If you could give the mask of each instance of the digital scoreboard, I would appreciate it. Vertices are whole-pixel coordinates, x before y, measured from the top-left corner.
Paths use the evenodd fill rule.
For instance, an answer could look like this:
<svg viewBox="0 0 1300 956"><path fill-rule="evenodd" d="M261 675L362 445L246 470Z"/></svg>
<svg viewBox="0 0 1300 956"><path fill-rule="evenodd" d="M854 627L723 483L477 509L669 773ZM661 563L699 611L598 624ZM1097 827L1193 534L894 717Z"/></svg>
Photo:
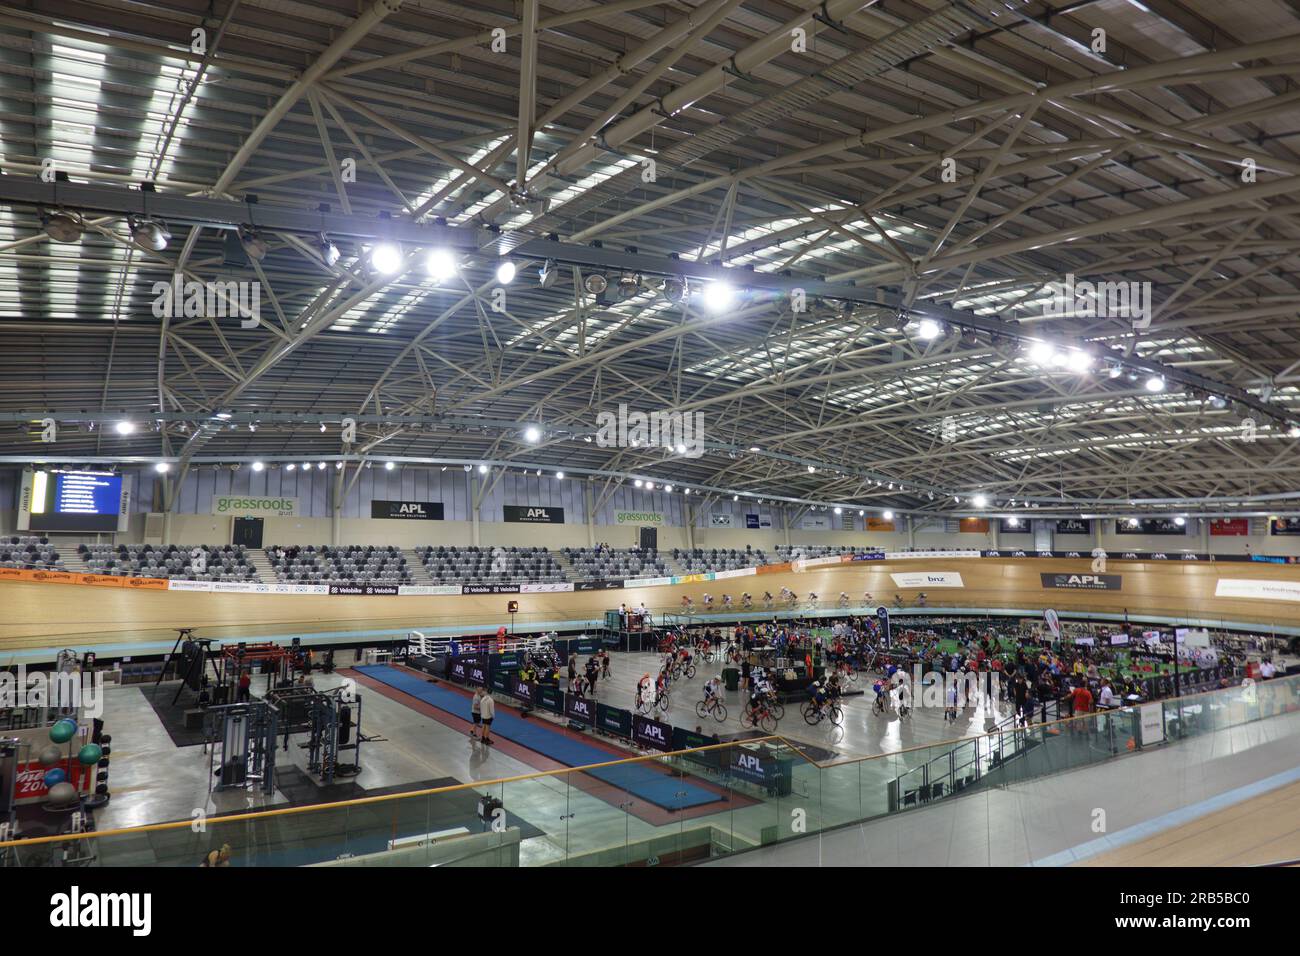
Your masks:
<svg viewBox="0 0 1300 956"><path fill-rule="evenodd" d="M31 472L30 491L24 496L29 516L27 530L53 532L116 532L128 509L128 495L123 476L107 472L55 471L39 471Z"/></svg>

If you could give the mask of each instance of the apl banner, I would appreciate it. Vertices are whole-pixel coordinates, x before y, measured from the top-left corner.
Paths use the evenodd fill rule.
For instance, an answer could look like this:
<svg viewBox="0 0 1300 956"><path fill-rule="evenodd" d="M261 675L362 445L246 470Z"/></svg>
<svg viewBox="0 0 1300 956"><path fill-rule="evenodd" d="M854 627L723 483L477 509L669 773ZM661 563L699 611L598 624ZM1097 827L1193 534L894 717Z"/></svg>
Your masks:
<svg viewBox="0 0 1300 956"><path fill-rule="evenodd" d="M444 520L444 504L437 502L382 500L371 500L371 519Z"/></svg>
<svg viewBox="0 0 1300 956"><path fill-rule="evenodd" d="M667 752L671 750L672 732L672 726L638 714L633 714L632 727L632 738L635 743L645 748Z"/></svg>
<svg viewBox="0 0 1300 956"><path fill-rule="evenodd" d="M1120 520L1116 522L1116 530L1118 534L1139 535L1153 535L1182 536L1187 533L1186 524L1181 525L1173 518L1144 518L1138 520L1138 524L1134 527L1128 520Z"/></svg>
<svg viewBox="0 0 1300 956"><path fill-rule="evenodd" d="M564 700L565 704L564 714L569 720L577 722L587 726L595 726L596 702L592 700L572 694L566 694Z"/></svg>
<svg viewBox="0 0 1300 956"><path fill-rule="evenodd" d="M564 523L564 508L560 507L540 506L520 506L504 505L503 510L503 517L506 522L537 523L544 523L559 524Z"/></svg>
<svg viewBox="0 0 1300 956"><path fill-rule="evenodd" d="M1063 535L1091 535L1092 531L1092 524L1091 520L1085 519L1064 519L1055 521L1055 533Z"/></svg>
<svg viewBox="0 0 1300 956"><path fill-rule="evenodd" d="M1113 590L1117 591L1122 589L1122 574L1048 573L1040 573L1042 587L1052 589L1105 590Z"/></svg>

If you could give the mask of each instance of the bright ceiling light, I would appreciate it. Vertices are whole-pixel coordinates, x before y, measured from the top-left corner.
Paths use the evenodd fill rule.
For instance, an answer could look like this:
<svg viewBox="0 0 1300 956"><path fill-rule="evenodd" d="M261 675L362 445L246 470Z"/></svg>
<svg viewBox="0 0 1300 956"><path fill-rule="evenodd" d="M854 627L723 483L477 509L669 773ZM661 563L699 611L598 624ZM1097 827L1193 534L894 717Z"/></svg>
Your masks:
<svg viewBox="0 0 1300 956"><path fill-rule="evenodd" d="M735 288L723 280L716 280L705 285L703 291L703 300L705 308L713 314L724 312L734 304L736 296Z"/></svg>
<svg viewBox="0 0 1300 956"><path fill-rule="evenodd" d="M542 434L541 429L535 425L529 425L524 432L524 437L527 442L534 443L540 441Z"/></svg>
<svg viewBox="0 0 1300 956"><path fill-rule="evenodd" d="M923 318L917 327L917 337L923 340L932 340L938 338L942 333L942 326L933 319Z"/></svg>
<svg viewBox="0 0 1300 956"><path fill-rule="evenodd" d="M498 283L504 284L508 284L512 282L516 276L517 272L516 266L512 261L507 259L501 262L496 269L496 279Z"/></svg>
<svg viewBox="0 0 1300 956"><path fill-rule="evenodd" d="M882 513L882 517L886 520L892 520L894 517L894 513L890 510L886 510Z"/></svg>
<svg viewBox="0 0 1300 956"><path fill-rule="evenodd" d="M666 484L664 487L664 491L668 493L672 493L674 485L670 484Z"/></svg>
<svg viewBox="0 0 1300 956"><path fill-rule="evenodd" d="M478 473L484 475L489 472L489 466L486 464L479 464L478 467Z"/></svg>
<svg viewBox="0 0 1300 956"><path fill-rule="evenodd" d="M264 470L265 466L263 462L259 461L254 461L251 465L252 471L256 472L260 472Z"/></svg>
<svg viewBox="0 0 1300 956"><path fill-rule="evenodd" d="M971 499L975 507L980 508L986 507L988 503L988 497L982 494L977 494Z"/></svg>
<svg viewBox="0 0 1300 956"><path fill-rule="evenodd" d="M1300 424L1292 424L1288 430L1288 436L1292 438L1300 438Z"/></svg>
<svg viewBox="0 0 1300 956"><path fill-rule="evenodd" d="M395 463L392 461L387 461L385 464L385 470L392 471L395 467Z"/></svg>
<svg viewBox="0 0 1300 956"><path fill-rule="evenodd" d="M372 249L370 255L370 263L374 270L383 275L393 275L401 268L402 260L402 253L399 246L391 242L381 242Z"/></svg>
<svg viewBox="0 0 1300 956"><path fill-rule="evenodd" d="M863 517L865 513L864 510L858 510L858 515Z"/></svg>
<svg viewBox="0 0 1300 956"><path fill-rule="evenodd" d="M816 467L812 465L808 465L806 471L811 474L816 472Z"/></svg>
<svg viewBox="0 0 1300 956"><path fill-rule="evenodd" d="M1019 527L1020 523L1020 519L1013 517L1007 520L1008 526L1013 527Z"/></svg>
<svg viewBox="0 0 1300 956"><path fill-rule="evenodd" d="M1028 356L1030 361L1038 365L1047 365L1051 360L1054 350L1051 345L1043 342L1033 342L1028 349Z"/></svg>
<svg viewBox="0 0 1300 956"><path fill-rule="evenodd" d="M1147 379L1145 385L1147 392L1157 393L1162 392L1165 387L1165 381L1162 376L1154 375Z"/></svg>
<svg viewBox="0 0 1300 956"><path fill-rule="evenodd" d="M557 471L556 476L557 480L563 480L566 474L562 471Z"/></svg>
<svg viewBox="0 0 1300 956"><path fill-rule="evenodd" d="M1131 528L1137 528L1139 525L1139 520L1136 518L1128 518L1126 524Z"/></svg>
<svg viewBox="0 0 1300 956"><path fill-rule="evenodd" d="M640 479L635 479L634 485L637 489L644 487L644 482Z"/></svg>
<svg viewBox="0 0 1300 956"><path fill-rule="evenodd" d="M608 287L608 281L604 275L599 273L594 273L587 275L584 279L584 286L588 293L598 296L604 293Z"/></svg>
<svg viewBox="0 0 1300 956"><path fill-rule="evenodd" d="M1181 527L1185 526L1186 522L1185 518L1179 516L1174 519L1174 523L1178 526Z"/></svg>
<svg viewBox="0 0 1300 956"><path fill-rule="evenodd" d="M296 464L290 461L285 467L286 471L292 471L296 470Z"/></svg>
<svg viewBox="0 0 1300 956"><path fill-rule="evenodd" d="M834 514L839 515L843 514L843 509L837 505L834 509Z"/></svg>
<svg viewBox="0 0 1300 956"><path fill-rule="evenodd" d="M323 233L316 238L315 247L326 266L331 267L337 263L340 257L340 251L337 245Z"/></svg>
<svg viewBox="0 0 1300 956"><path fill-rule="evenodd" d="M318 470L323 470L327 467L326 462L322 461L318 461L317 466Z"/></svg>
<svg viewBox="0 0 1300 956"><path fill-rule="evenodd" d="M301 466L303 471L310 471L312 466L310 462L303 462Z"/></svg>
<svg viewBox="0 0 1300 956"><path fill-rule="evenodd" d="M733 495L733 502L738 501L739 497L738 495Z"/></svg>
<svg viewBox="0 0 1300 956"><path fill-rule="evenodd" d="M426 257L425 266L428 276L436 282L445 282L454 277L458 271L458 263L451 251L443 248L436 248L429 251Z"/></svg>
<svg viewBox="0 0 1300 956"><path fill-rule="evenodd" d="M161 461L156 463L154 467L156 472L161 473L167 473L170 469L170 465L166 462Z"/></svg>
<svg viewBox="0 0 1300 956"><path fill-rule="evenodd" d="M539 270L538 274L540 287L544 289L548 289L554 286L559 278L558 268L553 260L547 260Z"/></svg>
<svg viewBox="0 0 1300 956"><path fill-rule="evenodd" d="M1078 373L1083 373L1091 369L1094 363L1094 359L1090 352L1079 349L1072 349L1067 354L1067 367L1072 371Z"/></svg>
<svg viewBox="0 0 1300 956"><path fill-rule="evenodd" d="M116 432L121 435L131 435L135 430L136 426L131 421L121 421L116 423L115 428Z"/></svg>
<svg viewBox="0 0 1300 956"><path fill-rule="evenodd" d="M684 443L678 443L676 446L676 450L678 454L685 454L687 449Z"/></svg>

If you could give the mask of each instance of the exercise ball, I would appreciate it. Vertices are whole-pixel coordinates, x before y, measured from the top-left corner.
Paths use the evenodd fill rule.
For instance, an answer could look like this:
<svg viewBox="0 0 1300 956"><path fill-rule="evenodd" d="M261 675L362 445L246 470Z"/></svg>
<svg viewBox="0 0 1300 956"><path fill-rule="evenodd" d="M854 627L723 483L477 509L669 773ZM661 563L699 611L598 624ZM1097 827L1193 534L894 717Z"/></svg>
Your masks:
<svg viewBox="0 0 1300 956"><path fill-rule="evenodd" d="M48 768L53 766L59 762L62 756L61 749L53 745L48 745L41 750L38 756L38 760L41 766Z"/></svg>
<svg viewBox="0 0 1300 956"><path fill-rule="evenodd" d="M47 770L44 776L44 781L47 787L52 789L58 785L67 781L67 774L65 770L58 767Z"/></svg>
<svg viewBox="0 0 1300 956"><path fill-rule="evenodd" d="M48 798L50 803L54 805L68 805L76 802L77 798L77 792L70 782L62 782L53 786L49 789Z"/></svg>
<svg viewBox="0 0 1300 956"><path fill-rule="evenodd" d="M102 758L103 752L99 745L92 743L87 743L78 751L78 761L82 764L87 766L95 764Z"/></svg>
<svg viewBox="0 0 1300 956"><path fill-rule="evenodd" d="M76 722L67 718L58 721L50 727L49 734L51 740L57 744L62 744L68 742L76 734L77 728Z"/></svg>

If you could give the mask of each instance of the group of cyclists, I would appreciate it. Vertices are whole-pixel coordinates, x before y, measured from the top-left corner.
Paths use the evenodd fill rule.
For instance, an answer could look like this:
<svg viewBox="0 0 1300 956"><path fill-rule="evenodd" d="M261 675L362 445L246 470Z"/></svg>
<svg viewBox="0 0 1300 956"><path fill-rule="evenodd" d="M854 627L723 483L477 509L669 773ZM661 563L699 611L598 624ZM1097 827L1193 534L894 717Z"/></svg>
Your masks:
<svg viewBox="0 0 1300 956"><path fill-rule="evenodd" d="M778 597L766 590L761 596L760 600L763 610L773 610L778 602L790 609L796 609L802 602L810 609L816 609L822 600L817 592L809 592L801 602L800 596L788 587L782 587ZM711 612L718 608L724 611L735 609L737 605L732 596L725 593L720 596L720 603L715 604L714 596L706 592L700 597L704 612ZM744 591L740 596L738 605L741 610L748 611L753 610L755 605L754 595ZM682 595L680 606L684 612L693 613L696 609L694 598L688 595ZM841 591L836 604L840 608L849 608L852 604L852 600L848 592ZM862 606L873 606L875 597L867 590L862 596Z"/></svg>

